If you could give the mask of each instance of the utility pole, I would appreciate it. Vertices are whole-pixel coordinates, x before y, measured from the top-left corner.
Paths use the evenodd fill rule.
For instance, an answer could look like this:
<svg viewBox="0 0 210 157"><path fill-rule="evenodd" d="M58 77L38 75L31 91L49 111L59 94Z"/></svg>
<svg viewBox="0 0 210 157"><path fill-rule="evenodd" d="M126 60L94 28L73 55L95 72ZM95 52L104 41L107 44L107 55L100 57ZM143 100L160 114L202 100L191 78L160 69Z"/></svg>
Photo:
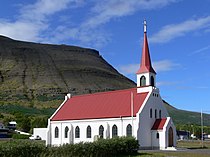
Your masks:
<svg viewBox="0 0 210 157"><path fill-rule="evenodd" d="M201 110L201 137L202 147L203 149L203 117L202 108Z"/></svg>

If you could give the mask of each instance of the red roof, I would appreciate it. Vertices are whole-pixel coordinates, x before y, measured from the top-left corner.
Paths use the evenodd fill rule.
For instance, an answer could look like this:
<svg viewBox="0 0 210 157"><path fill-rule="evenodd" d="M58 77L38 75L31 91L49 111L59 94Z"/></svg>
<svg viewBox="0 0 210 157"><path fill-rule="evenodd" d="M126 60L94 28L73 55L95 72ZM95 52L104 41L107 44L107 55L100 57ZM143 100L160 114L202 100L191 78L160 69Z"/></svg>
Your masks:
<svg viewBox="0 0 210 157"><path fill-rule="evenodd" d="M142 51L141 63L140 68L137 72L137 74L149 72L155 73L156 75L156 73L152 66L150 56L148 43L147 39L147 35L145 31L144 34L144 39Z"/></svg>
<svg viewBox="0 0 210 157"><path fill-rule="evenodd" d="M164 126L167 119L165 118L161 119L156 119L156 120L151 130L159 130L163 129Z"/></svg>
<svg viewBox="0 0 210 157"><path fill-rule="evenodd" d="M133 91L134 113L133 117L134 116L136 115L148 94L148 92L142 93L138 93L136 92L137 88L131 88L133 89L121 90L114 91L108 92L104 92L92 94L88 94L79 96L74 96L66 101L65 103L53 117L52 117L51 121L70 120L92 119L105 118L109 118L130 117L131 115L131 94Z"/></svg>

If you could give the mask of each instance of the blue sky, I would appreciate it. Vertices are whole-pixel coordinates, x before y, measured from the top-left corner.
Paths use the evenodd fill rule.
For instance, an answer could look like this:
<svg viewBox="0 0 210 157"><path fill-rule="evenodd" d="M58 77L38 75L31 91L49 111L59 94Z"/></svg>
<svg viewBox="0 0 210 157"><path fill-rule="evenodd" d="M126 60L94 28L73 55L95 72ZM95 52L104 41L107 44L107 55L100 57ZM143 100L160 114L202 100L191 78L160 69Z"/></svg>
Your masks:
<svg viewBox="0 0 210 157"><path fill-rule="evenodd" d="M195 111L206 111L210 113L210 55L210 0L146 0L26 0L2 0L0 7L0 34L19 40L29 41L43 43L64 44L92 48L99 50L102 56L121 73L133 80L136 81L135 73L139 67L142 47L143 27L143 19L147 20L148 28L147 26L149 44L152 61L157 73L157 84L160 89L163 100L164 99L177 108Z"/></svg>

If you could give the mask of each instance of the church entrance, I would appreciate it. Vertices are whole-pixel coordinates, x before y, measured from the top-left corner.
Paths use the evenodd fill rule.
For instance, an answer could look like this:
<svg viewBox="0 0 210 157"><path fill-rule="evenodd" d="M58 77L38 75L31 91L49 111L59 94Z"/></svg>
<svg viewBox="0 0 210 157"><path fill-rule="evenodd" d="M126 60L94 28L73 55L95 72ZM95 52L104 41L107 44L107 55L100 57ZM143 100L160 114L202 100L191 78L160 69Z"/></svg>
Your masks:
<svg viewBox="0 0 210 157"><path fill-rule="evenodd" d="M168 133L168 145L169 147L173 147L173 131L172 127L170 127Z"/></svg>

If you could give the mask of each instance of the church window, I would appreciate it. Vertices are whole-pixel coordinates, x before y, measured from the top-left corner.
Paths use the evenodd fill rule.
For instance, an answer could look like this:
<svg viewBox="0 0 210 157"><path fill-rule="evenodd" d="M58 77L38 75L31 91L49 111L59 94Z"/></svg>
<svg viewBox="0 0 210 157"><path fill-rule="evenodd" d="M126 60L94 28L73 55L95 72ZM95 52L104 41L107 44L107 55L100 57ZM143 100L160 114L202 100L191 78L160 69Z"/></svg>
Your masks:
<svg viewBox="0 0 210 157"><path fill-rule="evenodd" d="M159 110L159 117L161 120L162 115L161 117L161 110Z"/></svg>
<svg viewBox="0 0 210 157"><path fill-rule="evenodd" d="M69 129L66 125L65 130L65 138L68 138L68 135Z"/></svg>
<svg viewBox="0 0 210 157"><path fill-rule="evenodd" d="M87 138L91 138L91 127L89 125L87 128L87 132L86 136Z"/></svg>
<svg viewBox="0 0 210 157"><path fill-rule="evenodd" d="M156 136L157 139L159 139L159 133L157 133Z"/></svg>
<svg viewBox="0 0 210 157"><path fill-rule="evenodd" d="M118 130L116 125L113 125L112 130L112 137L114 137L118 136Z"/></svg>
<svg viewBox="0 0 210 157"><path fill-rule="evenodd" d="M58 127L55 127L55 138L58 138L59 136L59 131Z"/></svg>
<svg viewBox="0 0 210 157"><path fill-rule="evenodd" d="M80 128L77 126L75 129L75 138L80 138Z"/></svg>
<svg viewBox="0 0 210 157"><path fill-rule="evenodd" d="M126 136L132 136L132 127L129 123L126 128Z"/></svg>
<svg viewBox="0 0 210 157"><path fill-rule="evenodd" d="M102 138L103 138L104 128L102 125L100 125L99 130L99 137Z"/></svg>
<svg viewBox="0 0 210 157"><path fill-rule="evenodd" d="M152 118L152 107L150 110L150 118Z"/></svg>
<svg viewBox="0 0 210 157"><path fill-rule="evenodd" d="M154 86L154 77L152 76L150 77L151 85L152 86Z"/></svg>
<svg viewBox="0 0 210 157"><path fill-rule="evenodd" d="M157 110L155 108L155 118L157 118Z"/></svg>
<svg viewBox="0 0 210 157"><path fill-rule="evenodd" d="M146 80L145 76L142 76L140 79L140 86L146 86Z"/></svg>

